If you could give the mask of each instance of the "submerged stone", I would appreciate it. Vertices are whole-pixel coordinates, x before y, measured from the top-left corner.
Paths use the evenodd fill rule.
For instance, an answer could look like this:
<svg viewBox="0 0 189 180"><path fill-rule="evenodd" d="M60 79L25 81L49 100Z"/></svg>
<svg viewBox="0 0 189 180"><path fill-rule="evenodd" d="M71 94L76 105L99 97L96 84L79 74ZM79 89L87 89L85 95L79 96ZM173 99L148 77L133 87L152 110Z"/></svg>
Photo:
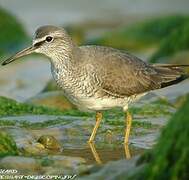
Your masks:
<svg viewBox="0 0 189 180"><path fill-rule="evenodd" d="M50 150L60 151L61 150L61 146L60 144L54 136L48 135L45 135L41 136L38 140L39 144L40 143L46 148Z"/></svg>

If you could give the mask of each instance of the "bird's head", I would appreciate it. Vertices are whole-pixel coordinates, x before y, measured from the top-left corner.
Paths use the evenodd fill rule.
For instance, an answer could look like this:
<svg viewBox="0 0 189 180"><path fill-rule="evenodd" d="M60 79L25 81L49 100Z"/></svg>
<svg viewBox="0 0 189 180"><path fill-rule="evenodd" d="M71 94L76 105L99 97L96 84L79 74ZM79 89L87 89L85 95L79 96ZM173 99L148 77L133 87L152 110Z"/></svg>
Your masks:
<svg viewBox="0 0 189 180"><path fill-rule="evenodd" d="M51 26L47 25L49 26L43 26L37 29L34 36L32 46L26 48L18 52L14 55L7 59L8 60L3 61L2 65L5 65L14 61L17 59L30 54L34 53L38 53L43 54L51 58L52 59L54 59L59 56L63 56L65 57L69 56L69 53L73 47L74 46L72 41L70 37L64 29L59 27Z"/></svg>

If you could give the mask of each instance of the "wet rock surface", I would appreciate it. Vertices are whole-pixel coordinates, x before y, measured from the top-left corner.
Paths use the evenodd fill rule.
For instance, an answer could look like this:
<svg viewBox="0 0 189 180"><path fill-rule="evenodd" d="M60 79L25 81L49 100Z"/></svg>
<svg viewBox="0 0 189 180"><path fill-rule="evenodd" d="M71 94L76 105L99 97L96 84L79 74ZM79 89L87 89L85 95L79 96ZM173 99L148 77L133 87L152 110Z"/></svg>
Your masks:
<svg viewBox="0 0 189 180"><path fill-rule="evenodd" d="M2 165L0 165L2 168L11 169L19 169L19 171L32 171L30 172L40 171L40 169L41 167L39 162L35 159L30 157L14 156L7 156L0 160L0 164Z"/></svg>

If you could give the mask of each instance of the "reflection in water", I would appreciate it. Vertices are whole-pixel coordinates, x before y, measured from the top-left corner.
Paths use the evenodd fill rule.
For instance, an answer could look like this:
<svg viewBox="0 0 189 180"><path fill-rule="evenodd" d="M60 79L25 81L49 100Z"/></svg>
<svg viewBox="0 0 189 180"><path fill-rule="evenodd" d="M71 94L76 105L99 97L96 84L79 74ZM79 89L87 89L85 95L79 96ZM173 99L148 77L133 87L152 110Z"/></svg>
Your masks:
<svg viewBox="0 0 189 180"><path fill-rule="evenodd" d="M92 142L88 142L89 146L94 157L96 162L98 163L96 164L102 164L102 162L99 156L97 150L96 152L95 144Z"/></svg>
<svg viewBox="0 0 189 180"><path fill-rule="evenodd" d="M103 163L102 160L101 160L99 155L95 147L95 146L94 142L88 142L90 148L93 156L97 164L102 164ZM129 145L128 144L124 144L125 156L126 159L130 159L131 157L130 148L129 150Z"/></svg>
<svg viewBox="0 0 189 180"><path fill-rule="evenodd" d="M127 146L122 145L117 147L113 147L106 145L102 147L102 146L97 143L98 144L86 144L88 145L84 148L80 147L72 148L74 147L69 147L69 148L64 146L64 148L62 154L63 155L75 157L81 157L85 159L88 165L89 164L93 164L95 163L100 164L104 164L110 161L114 161L122 159L128 159L144 152L144 149L142 149L135 147L131 145L129 147Z"/></svg>
<svg viewBox="0 0 189 180"><path fill-rule="evenodd" d="M130 148L129 150L129 145L128 144L124 144L125 154L126 159L130 159L131 157Z"/></svg>

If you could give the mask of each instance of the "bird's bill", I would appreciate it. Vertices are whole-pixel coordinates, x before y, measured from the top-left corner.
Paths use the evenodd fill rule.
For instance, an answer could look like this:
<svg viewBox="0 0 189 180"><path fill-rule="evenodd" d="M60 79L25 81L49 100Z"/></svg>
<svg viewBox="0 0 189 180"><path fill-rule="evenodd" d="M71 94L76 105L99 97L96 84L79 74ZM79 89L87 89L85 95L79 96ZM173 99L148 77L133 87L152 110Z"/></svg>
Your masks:
<svg viewBox="0 0 189 180"><path fill-rule="evenodd" d="M14 55L4 61L3 61L2 65L5 65L10 63L16 60L17 59L30 54L35 52L35 49L37 49L33 46L26 48L21 51L18 52Z"/></svg>

